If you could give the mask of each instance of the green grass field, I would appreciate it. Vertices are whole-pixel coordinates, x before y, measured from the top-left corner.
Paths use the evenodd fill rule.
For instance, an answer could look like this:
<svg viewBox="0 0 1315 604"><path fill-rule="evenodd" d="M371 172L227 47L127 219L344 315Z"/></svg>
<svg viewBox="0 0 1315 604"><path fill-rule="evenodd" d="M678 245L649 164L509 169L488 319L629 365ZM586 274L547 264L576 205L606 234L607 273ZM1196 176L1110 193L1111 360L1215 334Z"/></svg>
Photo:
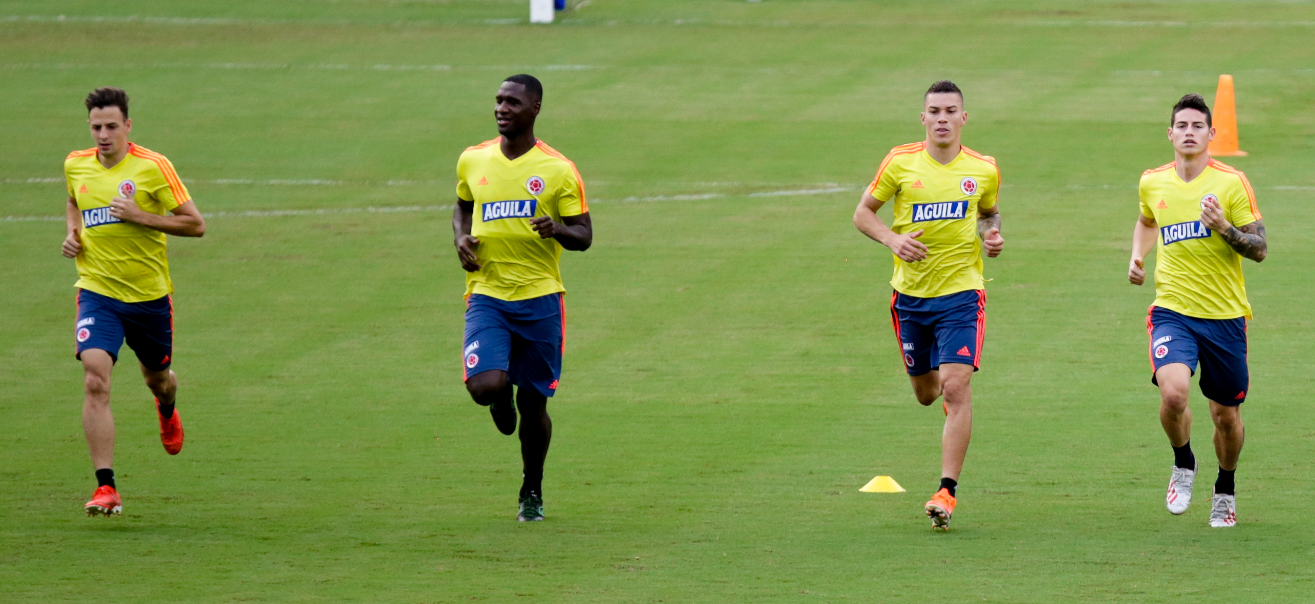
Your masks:
<svg viewBox="0 0 1315 604"><path fill-rule="evenodd" d="M525 1L0 1L0 128L10 144L0 166L0 602L1001 602L1310 602L1315 584L1311 519L1315 337L1310 310L1315 232L1302 226L1315 193L1315 5L1304 2L963 2L595 0L552 27L528 27ZM1158 392L1148 383L1144 315L1154 293L1124 280L1140 171L1173 160L1164 132L1171 104L1187 91L1212 95L1219 73L1236 76L1243 157L1225 160L1250 175L1271 237L1269 260L1245 265L1253 307L1248 441L1238 473L1239 527L1220 531L1206 527L1212 470L1202 472L1199 502L1182 518L1164 511L1163 491L1172 457L1157 420ZM528 526L514 522L520 455L461 387L462 274L449 242L455 159L464 147L495 136L491 96L505 75L537 73L547 90L537 135L576 161L588 184L597 236L591 251L563 256L571 318L562 389L551 405L556 428L545 483L548 521ZM148 393L130 361L115 372L116 463L125 516L87 519L80 507L95 486L80 426L81 368L73 359L74 265L61 257L64 154L91 146L81 98L102 84L131 92L135 141L171 157L210 222L205 239L171 241L177 319L176 364L188 446L177 458L162 453ZM852 228L852 207L889 147L921 139L920 93L935 79L954 78L968 94L965 144L1000 160L1006 253L989 263L988 345L975 383L975 429L952 533L933 534L920 508L938 480L941 413L913 401L888 321L890 254ZM1194 390L1195 447L1204 469L1214 465L1205 402ZM910 492L875 496L857 490L875 474L894 475Z"/></svg>

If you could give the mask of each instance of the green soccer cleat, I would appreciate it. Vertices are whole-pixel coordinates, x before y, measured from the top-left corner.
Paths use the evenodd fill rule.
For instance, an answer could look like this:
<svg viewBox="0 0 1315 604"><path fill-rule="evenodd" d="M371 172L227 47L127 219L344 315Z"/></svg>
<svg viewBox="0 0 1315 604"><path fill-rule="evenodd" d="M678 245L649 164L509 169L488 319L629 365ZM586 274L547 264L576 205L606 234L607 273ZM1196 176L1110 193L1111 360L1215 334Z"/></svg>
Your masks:
<svg viewBox="0 0 1315 604"><path fill-rule="evenodd" d="M543 501L541 495L533 490L519 498L519 513L517 518L519 522L534 522L544 520Z"/></svg>

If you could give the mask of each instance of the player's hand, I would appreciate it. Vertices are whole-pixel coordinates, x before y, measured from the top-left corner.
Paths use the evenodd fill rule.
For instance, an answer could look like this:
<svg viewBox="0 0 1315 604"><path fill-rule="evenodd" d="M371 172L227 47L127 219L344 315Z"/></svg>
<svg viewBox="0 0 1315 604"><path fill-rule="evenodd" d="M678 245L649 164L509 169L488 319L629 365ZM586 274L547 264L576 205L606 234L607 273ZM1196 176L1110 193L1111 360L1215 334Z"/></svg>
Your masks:
<svg viewBox="0 0 1315 604"><path fill-rule="evenodd" d="M82 251L82 247L80 239L80 229L74 229L66 238L62 245L62 256L69 258L74 258Z"/></svg>
<svg viewBox="0 0 1315 604"><path fill-rule="evenodd" d="M543 239L553 238L557 231L557 223L547 216L540 216L530 220L530 225L539 235Z"/></svg>
<svg viewBox="0 0 1315 604"><path fill-rule="evenodd" d="M1001 236L998 228L992 228L986 234L983 240L983 246L987 253L988 257L995 258L1002 252L1004 245L1004 238Z"/></svg>
<svg viewBox="0 0 1315 604"><path fill-rule="evenodd" d="M1227 231L1232 225L1227 220L1222 208L1216 199L1208 198L1201 202L1202 211L1200 221L1205 226L1213 231L1220 232Z"/></svg>
<svg viewBox="0 0 1315 604"><path fill-rule="evenodd" d="M887 245L897 256L906 262L916 262L925 259L928 251L926 246L916 239L924 233L923 229L909 233L896 235L892 237Z"/></svg>
<svg viewBox="0 0 1315 604"><path fill-rule="evenodd" d="M468 272L476 272L482 269L474 250L480 243L478 239L470 235L462 234L454 242L462 268Z"/></svg>
<svg viewBox="0 0 1315 604"><path fill-rule="evenodd" d="M126 222L141 223L140 217L145 213L137 204L135 200L116 196L111 200L110 209L110 215Z"/></svg>
<svg viewBox="0 0 1315 604"><path fill-rule="evenodd" d="M1144 284L1145 278L1144 260L1141 258L1132 258L1129 265L1128 278L1129 282L1134 285L1140 286Z"/></svg>

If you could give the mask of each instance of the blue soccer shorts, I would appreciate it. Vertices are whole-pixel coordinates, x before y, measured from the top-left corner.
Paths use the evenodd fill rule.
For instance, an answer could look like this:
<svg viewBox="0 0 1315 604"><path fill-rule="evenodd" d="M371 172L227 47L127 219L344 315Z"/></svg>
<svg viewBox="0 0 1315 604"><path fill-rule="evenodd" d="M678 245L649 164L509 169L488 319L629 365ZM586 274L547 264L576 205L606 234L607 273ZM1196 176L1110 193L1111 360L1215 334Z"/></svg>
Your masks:
<svg viewBox="0 0 1315 604"><path fill-rule="evenodd" d="M489 370L506 371L512 384L518 387L531 386L548 398L553 396L558 386L564 347L566 316L563 294L555 294L519 301L506 301L474 293L467 300L463 354L463 380Z"/></svg>
<svg viewBox="0 0 1315 604"><path fill-rule="evenodd" d="M892 296L891 307L892 323L900 346L907 373L911 376L923 375L946 363L972 364L974 371L979 369L984 338L986 315L986 294L984 290L968 290L948 295L929 298L909 296L895 291Z"/></svg>
<svg viewBox="0 0 1315 604"><path fill-rule="evenodd" d="M1247 328L1246 319L1242 317L1221 320L1193 318L1162 307L1151 306L1148 312L1147 327L1150 341L1149 354L1153 371L1152 383L1158 385L1154 372L1167 364L1183 363L1195 374L1199 362L1201 373L1199 387L1204 396L1210 400L1225 406L1237 406L1245 401L1249 385Z"/></svg>
<svg viewBox="0 0 1315 604"><path fill-rule="evenodd" d="M173 316L171 296L138 303L128 303L84 289L79 289L77 296L77 320L75 329L76 357L79 361L84 350L97 349L106 351L116 363L120 349L124 342L134 351L142 365L151 371L162 371L171 365L173 337Z"/></svg>

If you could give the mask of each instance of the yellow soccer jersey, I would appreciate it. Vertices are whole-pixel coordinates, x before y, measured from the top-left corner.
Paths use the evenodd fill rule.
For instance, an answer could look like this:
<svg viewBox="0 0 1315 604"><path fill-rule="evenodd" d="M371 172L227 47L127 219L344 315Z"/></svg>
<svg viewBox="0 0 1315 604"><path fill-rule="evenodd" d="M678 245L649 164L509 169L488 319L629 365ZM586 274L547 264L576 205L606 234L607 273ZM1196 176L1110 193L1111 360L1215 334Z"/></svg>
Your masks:
<svg viewBox="0 0 1315 604"><path fill-rule="evenodd" d="M110 215L110 201L117 196L132 197L144 211L162 216L191 199L169 160L162 155L130 143L128 154L114 167L107 169L98 161L96 148L72 152L65 160L64 168L69 195L76 200L82 219L81 239L82 251L76 258L79 279L75 286L128 303L134 303L158 299L172 293L168 264L166 235L160 231L120 220Z"/></svg>
<svg viewBox="0 0 1315 604"><path fill-rule="evenodd" d="M555 239L542 239L529 224L531 217L548 216L560 223L562 216L577 216L588 212L584 184L573 162L540 140L528 153L509 161L500 150L500 137L466 149L459 158L457 168L457 194L460 200L474 202L471 234L480 241L474 249L482 268L466 276L466 295L480 294L507 301L524 300L565 291L560 274L559 259L562 248Z"/></svg>
<svg viewBox="0 0 1315 604"><path fill-rule="evenodd" d="M978 208L990 209L996 205L1000 178L994 158L982 155L965 147L949 164L942 165L927 153L924 141L895 147L883 161L868 191L880 202L893 202L893 232L902 234L923 230L924 234L917 239L928 248L927 258L919 262L907 263L894 254L894 272L891 285L902 294L918 297L938 297L969 290L983 289L983 265L977 219Z"/></svg>
<svg viewBox="0 0 1315 604"><path fill-rule="evenodd" d="M1253 190L1242 172L1211 159L1205 170L1189 183L1179 177L1173 163L1144 172L1140 182L1140 210L1143 215L1156 221L1160 232L1157 242L1155 272L1156 294L1155 305L1195 318L1214 319L1251 318L1251 310L1246 295L1240 256L1220 236L1200 223L1201 203L1210 196L1217 200L1229 222L1239 227L1261 219Z"/></svg>

